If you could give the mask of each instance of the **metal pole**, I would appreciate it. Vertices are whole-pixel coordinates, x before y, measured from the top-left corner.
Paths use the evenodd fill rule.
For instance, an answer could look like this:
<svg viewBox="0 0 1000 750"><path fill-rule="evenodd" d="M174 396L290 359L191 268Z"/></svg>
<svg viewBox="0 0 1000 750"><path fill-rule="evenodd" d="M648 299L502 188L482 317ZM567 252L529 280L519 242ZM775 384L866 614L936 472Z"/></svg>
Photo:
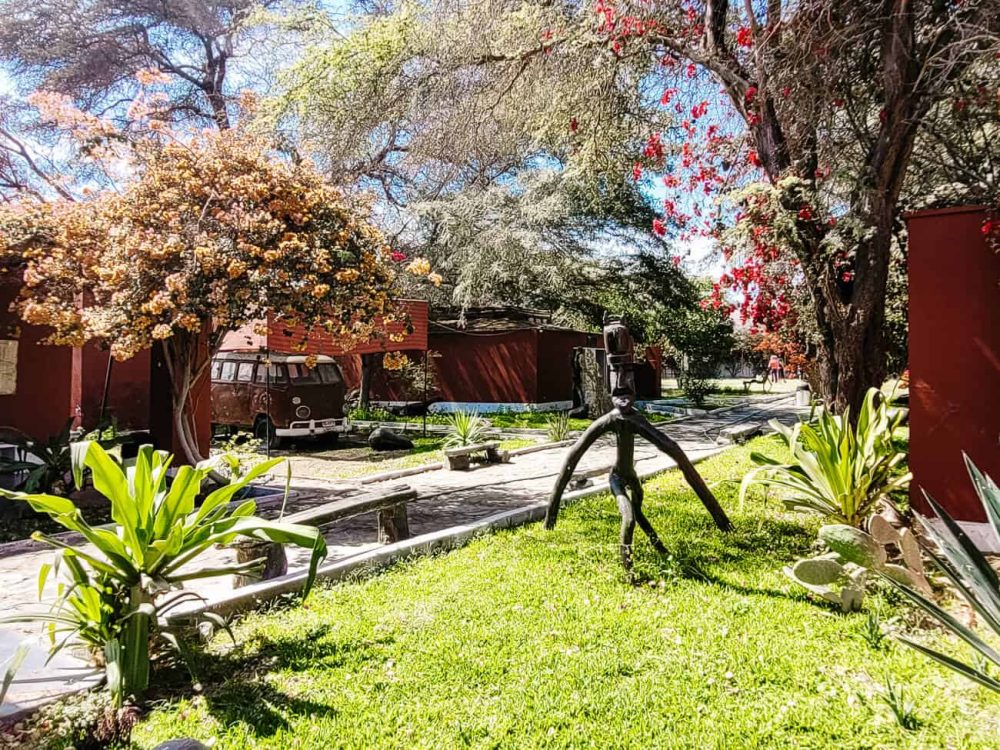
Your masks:
<svg viewBox="0 0 1000 750"><path fill-rule="evenodd" d="M265 410L267 422L267 426L273 429L273 423L270 418L270 392L271 378L270 373L271 369L270 350L268 345L265 351L266 362L265 369ZM271 443L269 431L267 428L265 431L267 438L265 441L266 447L266 457L270 460L271 454L270 443Z"/></svg>
<svg viewBox="0 0 1000 750"><path fill-rule="evenodd" d="M99 424L103 424L106 417L107 409L107 405L112 374L113 358L109 349L107 366L99 417Z"/></svg>
<svg viewBox="0 0 1000 750"><path fill-rule="evenodd" d="M428 385L428 350L425 348L424 355L424 372L423 395L423 402L424 400L422 417L423 423L423 437L427 438L427 433Z"/></svg>

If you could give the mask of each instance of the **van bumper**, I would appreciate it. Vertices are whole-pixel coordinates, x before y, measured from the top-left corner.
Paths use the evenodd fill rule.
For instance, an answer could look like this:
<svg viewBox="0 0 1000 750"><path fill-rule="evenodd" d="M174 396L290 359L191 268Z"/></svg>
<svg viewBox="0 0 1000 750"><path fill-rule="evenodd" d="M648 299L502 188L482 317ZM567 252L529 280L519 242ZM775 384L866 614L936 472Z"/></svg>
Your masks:
<svg viewBox="0 0 1000 750"><path fill-rule="evenodd" d="M314 436L332 433L347 433L350 429L350 421L346 418L295 421L285 428L275 428L275 434L279 437L303 437Z"/></svg>

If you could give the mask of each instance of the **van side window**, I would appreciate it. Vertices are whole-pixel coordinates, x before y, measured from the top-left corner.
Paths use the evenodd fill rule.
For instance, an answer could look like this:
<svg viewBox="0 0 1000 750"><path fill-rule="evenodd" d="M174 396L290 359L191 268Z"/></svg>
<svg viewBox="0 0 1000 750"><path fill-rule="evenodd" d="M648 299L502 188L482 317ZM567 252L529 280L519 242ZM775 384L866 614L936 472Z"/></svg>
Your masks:
<svg viewBox="0 0 1000 750"><path fill-rule="evenodd" d="M224 381L234 381L238 362L234 361L223 361L219 377L219 380Z"/></svg>
<svg viewBox="0 0 1000 750"><path fill-rule="evenodd" d="M256 382L262 384L270 383L272 385L280 385L286 383L286 376L284 366L280 364L271 364L268 368L262 364L258 366L256 373Z"/></svg>
<svg viewBox="0 0 1000 750"><path fill-rule="evenodd" d="M256 363L252 362L240 362L239 364L236 378L237 382L251 382L253 378L254 364Z"/></svg>
<svg viewBox="0 0 1000 750"><path fill-rule="evenodd" d="M215 360L212 362L211 375L211 380L219 380L222 366L223 363L222 360Z"/></svg>

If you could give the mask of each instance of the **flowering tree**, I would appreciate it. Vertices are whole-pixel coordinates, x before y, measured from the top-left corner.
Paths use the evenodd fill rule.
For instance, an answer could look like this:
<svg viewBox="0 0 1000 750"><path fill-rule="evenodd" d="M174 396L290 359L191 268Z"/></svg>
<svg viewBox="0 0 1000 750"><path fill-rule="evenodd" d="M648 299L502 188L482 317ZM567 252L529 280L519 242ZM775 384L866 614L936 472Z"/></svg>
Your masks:
<svg viewBox="0 0 1000 750"><path fill-rule="evenodd" d="M79 201L27 202L0 212L0 253L22 270L24 282L17 308L26 322L52 327L50 342L77 345L94 338L107 343L115 357L123 360L152 345L160 345L171 379L176 432L190 461L199 459L190 412L190 395L228 331L270 315L341 337L369 336L373 318L392 319L393 255L377 231L347 205L307 162L291 163L272 156L264 139L241 127L182 135L169 129L154 113L140 112L128 137L109 123L74 109L57 96L38 103L75 135L85 155L99 161L116 186ZM427 263L418 259L409 265L414 273L429 274Z"/></svg>

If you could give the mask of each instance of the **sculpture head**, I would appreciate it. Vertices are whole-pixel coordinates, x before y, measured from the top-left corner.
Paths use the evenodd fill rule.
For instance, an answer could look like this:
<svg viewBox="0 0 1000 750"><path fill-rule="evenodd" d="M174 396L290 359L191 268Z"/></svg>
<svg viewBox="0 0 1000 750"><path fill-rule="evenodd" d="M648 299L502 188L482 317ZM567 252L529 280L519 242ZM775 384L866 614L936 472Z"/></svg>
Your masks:
<svg viewBox="0 0 1000 750"><path fill-rule="evenodd" d="M633 409L636 396L634 368L634 341L627 327L618 316L605 316L604 337L605 349L610 372L609 383L613 405L624 413Z"/></svg>

